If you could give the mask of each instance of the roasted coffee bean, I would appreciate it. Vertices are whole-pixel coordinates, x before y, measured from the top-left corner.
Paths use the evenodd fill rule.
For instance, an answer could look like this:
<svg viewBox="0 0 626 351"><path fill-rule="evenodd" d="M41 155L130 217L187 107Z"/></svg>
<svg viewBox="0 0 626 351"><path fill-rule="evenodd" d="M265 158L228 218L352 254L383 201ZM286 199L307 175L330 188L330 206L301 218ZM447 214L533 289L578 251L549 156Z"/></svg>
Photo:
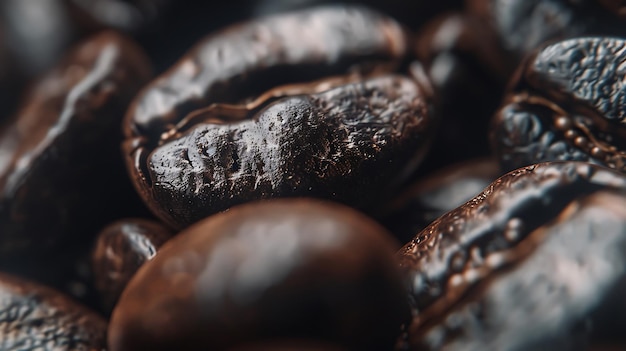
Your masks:
<svg viewBox="0 0 626 351"><path fill-rule="evenodd" d="M124 144L128 169L138 191L156 215L174 228L182 228L209 215L251 200L276 197L305 196L326 198L364 208L371 207L409 174L425 152L431 128L429 87L420 72L418 64L412 66L413 80L403 76L387 74L401 65L407 54L407 37L400 26L389 18L360 7L321 7L262 19L232 27L210 37L200 44L171 69L151 84L137 97L125 120L126 140Z"/></svg>
<svg viewBox="0 0 626 351"><path fill-rule="evenodd" d="M597 163L626 173L626 114L623 109L626 99L624 80L626 71L623 67L626 62L626 40L614 38L577 38L556 43L543 48L533 55L520 68L511 90L493 120L492 141L494 151L500 160L504 171L543 161L562 160L578 160Z"/></svg>
<svg viewBox="0 0 626 351"><path fill-rule="evenodd" d="M408 318L408 303L393 254L394 244L388 233L373 221L353 210L340 205L308 199L275 199L238 206L200 222L174 237L164 245L154 259L142 266L128 285L114 311L109 329L109 346L111 351L134 350L221 350L243 344L283 338L313 339L354 350L380 350L391 349L404 318Z"/></svg>
<svg viewBox="0 0 626 351"><path fill-rule="evenodd" d="M428 23L417 33L416 46L416 54L435 90L435 119L440 126L431 149L419 170L427 171L472 158L486 156L490 153L487 133L490 119L502 98L502 92L511 70L507 65L509 61L501 59L503 55L499 47L498 39L490 28L477 17L458 12L445 14L434 19Z"/></svg>
<svg viewBox="0 0 626 351"><path fill-rule="evenodd" d="M385 206L385 212L380 215L380 221L402 242L406 242L440 216L460 206L482 191L500 175L499 166L495 160L485 158L472 160L452 165L426 176L400 192L399 194L389 205Z"/></svg>
<svg viewBox="0 0 626 351"><path fill-rule="evenodd" d="M105 312L110 313L126 285L143 264L154 257L157 251L173 234L170 230L158 222L140 219L124 219L111 224L104 228L99 234L92 257L92 266L95 285L102 297Z"/></svg>
<svg viewBox="0 0 626 351"><path fill-rule="evenodd" d="M52 289L2 273L0 273L0 333L0 350L39 350L46 351L103 350L106 346L106 321L93 312L73 301L64 295Z"/></svg>
<svg viewBox="0 0 626 351"><path fill-rule="evenodd" d="M581 162L557 162L534 165L517 170L498 179L482 193L462 206L439 218L399 251L399 258L409 280L414 317L408 331L410 350L572 350L586 347L586 339L603 320L593 320L590 330L586 321L604 306L612 307L611 323L620 323L619 334L626 325L626 319L618 317L624 313L623 295L611 293L624 284L626 261L626 177L612 170Z"/></svg>
<svg viewBox="0 0 626 351"><path fill-rule="evenodd" d="M107 32L94 37L80 45L34 87L14 120L0 134L0 234L0 254L3 260L28 254L37 256L45 251L58 255L63 253L62 245L73 243L88 243L103 225L142 204L133 197L132 186L127 178L119 151L121 119L131 98L149 77L148 63L138 48L131 42L116 34Z"/></svg>
<svg viewBox="0 0 626 351"><path fill-rule="evenodd" d="M479 16L492 27L499 37L502 47L507 51L512 54L515 61L519 61L527 54L533 51L539 46L548 42L576 37L584 35L626 35L625 22L616 16L614 12L607 10L598 4L603 0L468 0L468 7L470 12Z"/></svg>

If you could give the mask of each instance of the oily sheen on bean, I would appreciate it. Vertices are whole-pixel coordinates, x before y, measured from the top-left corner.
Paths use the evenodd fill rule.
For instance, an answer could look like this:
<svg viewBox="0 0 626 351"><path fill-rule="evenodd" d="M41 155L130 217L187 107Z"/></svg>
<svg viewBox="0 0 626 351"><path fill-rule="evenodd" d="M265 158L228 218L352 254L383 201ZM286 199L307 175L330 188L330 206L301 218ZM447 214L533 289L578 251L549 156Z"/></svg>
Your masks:
<svg viewBox="0 0 626 351"><path fill-rule="evenodd" d="M409 318L405 291L394 256L395 244L389 233L372 220L346 206L310 199L273 199L238 206L197 223L168 241L153 259L143 265L129 283L114 311L109 328L109 347L111 351L147 349L152 350L224 350L243 344L293 338L329 343L345 349L378 350L391 349L400 330L400 324Z"/></svg>
<svg viewBox="0 0 626 351"><path fill-rule="evenodd" d="M72 241L86 243L101 226L123 213L129 214L142 203L132 194L132 186L125 173L119 150L121 139L120 125L125 111L133 96L150 77L150 65L139 48L131 40L112 32L103 32L81 43L56 67L39 81L25 98L22 106L15 118L0 131L0 253L2 260L27 254L38 255Z"/></svg>
<svg viewBox="0 0 626 351"><path fill-rule="evenodd" d="M361 208L373 207L377 200L409 175L425 152L432 123L430 112L429 85L416 64L409 75L406 65L408 36L400 25L388 17L363 7L327 6L270 16L227 28L202 41L172 68L147 87L136 99L125 120L126 141L124 145L128 169L138 191L155 214L173 227L182 228L207 216L241 203L264 198L306 196L330 199ZM406 68L406 75L392 74L402 67Z"/></svg>
<svg viewBox="0 0 626 351"><path fill-rule="evenodd" d="M519 350L540 349L569 350L585 349L590 341L607 329L603 322L625 326L624 305L616 291L621 291L626 273L626 177L612 170L582 162L556 162L538 164L514 171L498 179L471 201L439 218L401 249L398 254L409 281L414 318L409 327L405 347L412 350L479 350L496 349ZM608 306L610 310L601 318L597 316Z"/></svg>
<svg viewBox="0 0 626 351"><path fill-rule="evenodd" d="M171 231L158 222L144 219L129 218L116 221L106 226L98 235L91 258L93 278L97 290L102 298L104 308L106 312L111 312L121 293L138 269L147 261L153 258L159 249L172 235Z"/></svg>
<svg viewBox="0 0 626 351"><path fill-rule="evenodd" d="M626 98L623 79L626 73L623 67L626 60L626 41L618 38L596 37L587 37L563 41L544 47L533 55L521 66L501 109L494 116L491 134L493 148L504 170L508 170L543 161L566 160L586 161L615 169L626 174L626 114L623 109Z"/></svg>

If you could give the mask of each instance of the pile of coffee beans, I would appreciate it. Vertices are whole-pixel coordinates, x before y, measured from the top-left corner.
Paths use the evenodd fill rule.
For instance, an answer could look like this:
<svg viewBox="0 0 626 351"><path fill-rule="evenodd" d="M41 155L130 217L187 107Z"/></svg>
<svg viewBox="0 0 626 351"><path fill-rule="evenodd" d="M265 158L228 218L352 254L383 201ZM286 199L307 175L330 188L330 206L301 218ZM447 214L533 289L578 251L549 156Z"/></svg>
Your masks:
<svg viewBox="0 0 626 351"><path fill-rule="evenodd" d="M0 9L0 350L108 350L339 351L626 350L626 290L626 5L616 0L452 0L430 1L233 0L225 3L163 0L3 0Z"/></svg>

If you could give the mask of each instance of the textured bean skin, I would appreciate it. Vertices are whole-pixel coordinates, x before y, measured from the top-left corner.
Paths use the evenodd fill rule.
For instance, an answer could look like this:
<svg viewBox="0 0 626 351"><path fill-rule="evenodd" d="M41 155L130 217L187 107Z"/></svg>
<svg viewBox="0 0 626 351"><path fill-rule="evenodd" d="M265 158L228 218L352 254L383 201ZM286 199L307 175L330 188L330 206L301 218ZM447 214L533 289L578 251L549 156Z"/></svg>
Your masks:
<svg viewBox="0 0 626 351"><path fill-rule="evenodd" d="M139 141L144 145L156 145L161 135L195 109L217 102L234 103L279 85L310 80L328 75L344 74L349 67L363 71L374 62L385 62L392 63L403 59L408 49L406 35L400 26L389 18L362 8L331 6L274 16L232 26L206 38L188 53L172 68L156 80L138 96L128 114L126 124L126 138L147 138Z"/></svg>
<svg viewBox="0 0 626 351"><path fill-rule="evenodd" d="M421 97L419 87L411 80L398 76L389 76L337 88L318 94L284 99L267 107L253 118L236 124L210 125L196 126L193 131L156 149L150 156L150 178L154 184L152 194L159 207L159 214L177 227L183 227L202 218L240 203L269 197L311 196L331 199L363 207L374 204L380 193L372 189L390 188L389 179L403 172L409 164L417 162L421 154L414 151L422 149L427 140L428 122L428 106Z"/></svg>
<svg viewBox="0 0 626 351"><path fill-rule="evenodd" d="M111 312L123 290L141 265L155 256L160 246L168 240L173 234L170 230L158 222L141 219L123 219L109 225L99 233L92 256L92 268L96 287L102 298L105 311Z"/></svg>
<svg viewBox="0 0 626 351"><path fill-rule="evenodd" d="M626 250L626 178L612 170L580 162L556 162L538 164L514 171L498 179L473 200L441 217L419 234L399 251L398 255L410 281L414 317L408 333L410 349L420 350L551 349L567 350L584 349L589 332L583 322L604 305L613 306L612 319L616 324L622 304L611 292L624 282Z"/></svg>
<svg viewBox="0 0 626 351"><path fill-rule="evenodd" d="M228 28L206 39L137 97L125 120L126 141L124 145L129 172L141 196L157 216L175 228L183 228L207 216L244 202L265 198L303 196L326 198L363 208L371 207L381 194L401 181L413 170L424 153L431 124L429 90L419 80L385 73L394 71L405 60L407 53L407 37L400 26L387 17L360 7L320 7L261 19ZM246 111L245 116L235 115L232 108Z"/></svg>
<svg viewBox="0 0 626 351"><path fill-rule="evenodd" d="M105 32L79 45L59 66L40 81L26 98L23 106L13 122L4 129L0 137L0 242L0 253L4 258L49 250L70 238L81 242L90 241L90 235L120 213L140 205L132 195L132 188L124 173L123 162L119 155L120 124L124 111L133 95L149 77L149 64L136 46L125 38L110 32ZM127 193L126 198L118 196Z"/></svg>
<svg viewBox="0 0 626 351"><path fill-rule="evenodd" d="M47 351L78 350L82 351L103 350L106 346L106 321L93 312L82 306L77 304L57 291L0 272L0 350Z"/></svg>
<svg viewBox="0 0 626 351"><path fill-rule="evenodd" d="M381 350L391 349L404 318L408 318L408 306L396 263L393 259L394 244L384 229L368 218L344 206L307 199L279 199L241 205L197 223L168 241L154 258L141 267L124 292L113 313L109 329L109 346L111 351L146 349L155 350L222 350L248 343L287 338L318 340L349 349Z"/></svg>
<svg viewBox="0 0 626 351"><path fill-rule="evenodd" d="M504 169L508 170L538 162L558 160L572 160L585 161L610 167L626 173L626 116L623 110L626 98L623 80L626 73L626 41L615 38L579 38L556 43L539 50L521 67L501 108L494 116L491 135L492 145Z"/></svg>

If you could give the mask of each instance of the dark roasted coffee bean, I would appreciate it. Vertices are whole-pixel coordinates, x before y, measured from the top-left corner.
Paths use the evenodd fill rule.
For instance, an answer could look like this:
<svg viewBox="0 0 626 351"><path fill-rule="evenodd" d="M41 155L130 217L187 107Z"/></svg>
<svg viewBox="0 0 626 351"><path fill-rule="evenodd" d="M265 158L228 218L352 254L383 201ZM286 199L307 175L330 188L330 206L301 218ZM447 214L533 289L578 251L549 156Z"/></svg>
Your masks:
<svg viewBox="0 0 626 351"><path fill-rule="evenodd" d="M78 304L62 294L52 289L2 273L0 273L0 326L0 350L36 350L47 351L104 350L106 346L106 321L93 312Z"/></svg>
<svg viewBox="0 0 626 351"><path fill-rule="evenodd" d="M38 255L44 252L62 254L57 249L69 242L89 243L102 225L141 204L133 199L132 188L125 174L119 151L121 119L131 98L149 77L148 63L138 48L126 39L114 33L103 33L83 43L74 50L52 71L37 84L26 99L15 120L4 129L0 136L0 245L2 260L27 254Z"/></svg>
<svg viewBox="0 0 626 351"><path fill-rule="evenodd" d="M153 259L141 267L122 295L113 313L109 329L109 346L111 351L136 350L220 350L246 343L285 338L311 339L330 343L353 350L380 350L391 349L404 318L408 318L408 306L396 263L393 258L394 243L388 233L373 221L351 209L335 204L306 199L277 199L243 205L201 221L167 242Z"/></svg>
<svg viewBox="0 0 626 351"><path fill-rule="evenodd" d="M135 273L145 262L153 258L160 247L174 234L158 222L140 219L124 219L111 224L102 230L98 237L92 257L92 266L95 285L102 297L105 312L111 312L121 293Z"/></svg>
<svg viewBox="0 0 626 351"><path fill-rule="evenodd" d="M478 194L500 175L499 166L493 159L476 159L452 165L433 173L417 181L412 185L401 191L397 197L385 208L385 212L379 216L382 223L402 242L406 242L440 216L460 206Z"/></svg>
<svg viewBox="0 0 626 351"><path fill-rule="evenodd" d="M626 252L626 177L614 171L582 162L542 163L517 170L500 178L474 199L441 217L421 232L397 254L408 277L415 316L408 331L410 349L418 350L572 350L586 347L586 340L599 330L593 330L607 320L621 325L620 334L626 324L626 319L618 317L624 312L623 295L611 293L625 282ZM612 308L611 316L600 321L590 318L605 305Z"/></svg>
<svg viewBox="0 0 626 351"><path fill-rule="evenodd" d="M129 170L138 191L156 215L174 227L182 228L209 215L247 201L264 198L303 196L328 198L362 208L369 207L407 176L424 154L432 124L428 88L416 73L416 80L391 74L407 57L407 37L400 26L389 18L360 7L321 7L266 18L232 27L208 38L138 96L125 121L126 141L124 145Z"/></svg>
<svg viewBox="0 0 626 351"><path fill-rule="evenodd" d="M503 48L514 56L518 61L541 45L548 42L586 35L626 35L625 23L611 12L599 5L600 0L467 0L470 12L481 16L486 23L490 24L499 37Z"/></svg>
<svg viewBox="0 0 626 351"><path fill-rule="evenodd" d="M493 147L505 171L542 161L563 160L578 160L591 162L626 172L626 114L623 109L626 99L624 80L626 72L623 67L626 62L626 41L614 38L578 38L552 44L538 51L520 68L502 107L496 114L493 121L492 138Z"/></svg>
<svg viewBox="0 0 626 351"><path fill-rule="evenodd" d="M436 120L439 125L432 147L420 170L425 171L472 158L490 155L487 132L490 119L502 98L502 92L511 70L507 65L509 61L501 59L504 54L499 46L498 39L486 24L477 17L459 13L450 13L438 17L429 22L417 33L416 46L416 54L436 92L435 110Z"/></svg>

